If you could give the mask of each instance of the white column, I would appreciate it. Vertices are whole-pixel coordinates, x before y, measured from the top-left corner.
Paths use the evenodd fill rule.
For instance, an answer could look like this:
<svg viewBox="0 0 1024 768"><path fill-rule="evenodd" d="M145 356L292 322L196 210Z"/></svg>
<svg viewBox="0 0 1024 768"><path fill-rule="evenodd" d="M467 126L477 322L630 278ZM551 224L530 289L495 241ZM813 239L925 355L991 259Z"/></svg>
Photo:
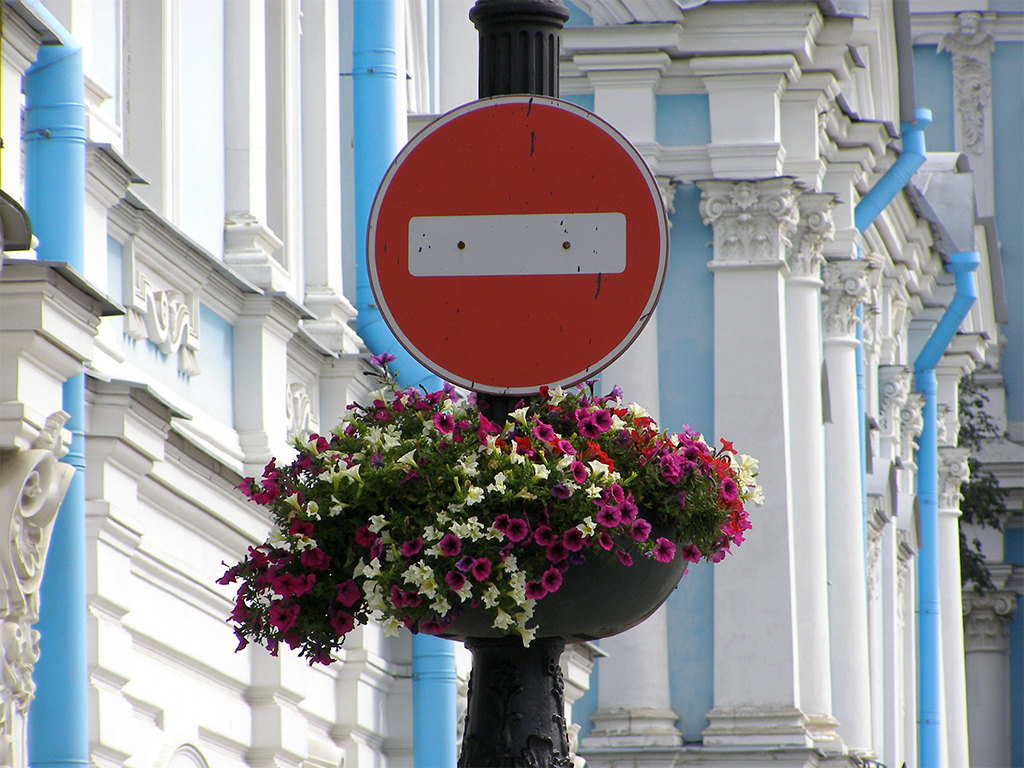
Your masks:
<svg viewBox="0 0 1024 768"><path fill-rule="evenodd" d="M789 393L789 421L792 467L800 467L800 481L793 484L793 547L799 554L794 563L798 632L800 694L801 708L810 720L808 728L815 734L815 745L823 749L841 749L841 742L835 732L836 722L832 715L831 671L829 645L825 506L825 461L822 389L822 343L820 327L821 250L825 241L830 240L834 232L832 213L836 201L832 194L804 194L799 197L800 221L786 260L789 269L785 289Z"/></svg>
<svg viewBox="0 0 1024 768"><path fill-rule="evenodd" d="M1008 626L1014 619L1018 597L1014 592L1001 590L981 596L971 590L963 593L966 664L966 685L970 742L970 765L974 768L1000 768L1010 764L1010 732ZM1000 581L1005 581L1007 573L1003 573Z"/></svg>
<svg viewBox="0 0 1024 768"><path fill-rule="evenodd" d="M273 255L283 242L267 225L267 166L266 35L265 4L259 0L226 0L224 9L225 43L224 63L225 163L225 260L256 284L282 290L287 284L285 273Z"/></svg>
<svg viewBox="0 0 1024 768"><path fill-rule="evenodd" d="M862 417L858 407L856 379L856 307L867 294L866 274L869 264L863 260L830 261L823 270L824 286L823 299L824 355L828 373L832 422L825 427L825 452L828 471L826 490L830 641L832 665L833 712L839 722L839 733L851 751L868 756L872 755L871 710L864 522L861 497L859 421Z"/></svg>
<svg viewBox="0 0 1024 768"><path fill-rule="evenodd" d="M797 221L796 190L788 178L753 182L706 181L698 184L702 191L700 211L705 222L714 227L714 259L710 266L714 274L715 340L715 432L760 460L760 476L766 503L751 514L753 529L744 544L714 568L714 707L708 714L710 725L704 732L704 745L760 748L766 746L810 747L813 743L800 704L795 561L804 554L795 551L790 466L791 453L785 309L784 255Z"/></svg>
<svg viewBox="0 0 1024 768"><path fill-rule="evenodd" d="M938 452L938 531L939 587L945 708L944 728L947 734L948 766L965 766L969 764L968 727L964 650L964 637L959 535L959 509L960 486L969 476L967 461L969 450L965 448L939 447Z"/></svg>
<svg viewBox="0 0 1024 768"><path fill-rule="evenodd" d="M668 648L666 610L662 607L640 625L619 635L601 640L600 647L609 657L598 662L598 710L591 716L595 727L583 741L587 750L601 749L601 756L587 759L596 766L606 759L614 762L614 751L618 749L680 746L683 740L675 726L678 716L671 708L668 674ZM595 112L613 124L622 127L632 142L643 144L654 141L655 117L655 89L669 63L669 57L660 51L654 53L576 56L576 64L590 79L595 91ZM602 372L602 388L606 393L616 384L621 387L625 399L639 403L657 420L659 416L658 342L656 317L652 317L634 343L611 365Z"/></svg>

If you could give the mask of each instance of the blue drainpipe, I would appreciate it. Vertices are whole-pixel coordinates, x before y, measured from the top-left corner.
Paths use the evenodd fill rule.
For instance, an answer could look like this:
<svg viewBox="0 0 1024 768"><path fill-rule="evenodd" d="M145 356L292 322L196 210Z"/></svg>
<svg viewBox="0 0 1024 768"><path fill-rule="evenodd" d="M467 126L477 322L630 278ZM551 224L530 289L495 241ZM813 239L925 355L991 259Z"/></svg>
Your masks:
<svg viewBox="0 0 1024 768"><path fill-rule="evenodd" d="M84 400L84 374L69 379L63 386L63 408L70 416L71 444L65 460L77 469L55 521L40 593L40 657L33 674L37 689L28 717L28 755L31 768L69 768L89 765L85 503ZM62 44L41 46L25 77L25 203L40 243L36 251L38 259L66 262L77 271L84 274L85 114L82 56L81 47L38 0L24 1L56 33Z"/></svg>
<svg viewBox="0 0 1024 768"><path fill-rule="evenodd" d="M355 165L355 207L357 234L356 285L357 331L369 349L377 353L388 352L396 356L394 367L402 384L425 386L429 389L440 389L441 382L414 359L397 341L384 322L373 296L367 269L366 237L369 215L380 182L399 150L397 131L397 74L395 44L395 0L355 0L353 7L353 106ZM454 646L450 641L417 633L412 640L413 758L415 768L456 768L456 678Z"/></svg>
<svg viewBox="0 0 1024 768"><path fill-rule="evenodd" d="M946 268L955 276L956 294L914 362L915 390L925 396L922 432L918 442L917 493L920 507L921 547L917 557L918 597L919 716L920 768L937 768L941 763L941 671L938 558L937 451L936 366L977 297L976 281L974 271L981 261L978 252L953 253Z"/></svg>

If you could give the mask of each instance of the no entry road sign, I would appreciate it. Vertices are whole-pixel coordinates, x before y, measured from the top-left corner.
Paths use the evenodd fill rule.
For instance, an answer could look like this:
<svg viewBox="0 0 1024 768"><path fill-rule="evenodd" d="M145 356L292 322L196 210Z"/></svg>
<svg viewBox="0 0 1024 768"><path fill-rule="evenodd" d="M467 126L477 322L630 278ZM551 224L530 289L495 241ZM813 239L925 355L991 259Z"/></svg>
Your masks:
<svg viewBox="0 0 1024 768"><path fill-rule="evenodd" d="M368 267L372 289L385 321L405 348L426 367L446 380L479 392L516 395L536 393L542 385L572 385L596 373L620 355L644 327L654 308L666 273L668 246L667 222L657 182L635 148L611 126L582 108L543 96L503 96L467 104L439 118L411 140L388 169L373 204L368 227Z"/></svg>

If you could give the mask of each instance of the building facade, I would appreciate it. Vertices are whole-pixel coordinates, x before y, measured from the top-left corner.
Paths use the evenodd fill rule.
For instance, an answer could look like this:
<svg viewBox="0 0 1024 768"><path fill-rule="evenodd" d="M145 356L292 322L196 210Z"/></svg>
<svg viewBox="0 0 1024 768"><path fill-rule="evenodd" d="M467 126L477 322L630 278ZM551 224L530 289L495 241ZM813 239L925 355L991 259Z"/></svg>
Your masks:
<svg viewBox="0 0 1024 768"><path fill-rule="evenodd" d="M686 425L758 457L766 504L753 513L746 543L720 564L695 564L663 609L627 634L568 650L562 661L580 757L590 765L749 765L1024 766L1024 620L1015 608L1024 587L1024 112L1024 14L1016 2L832 0L786 2L577 0L561 38L561 97L596 112L634 142L657 177L670 214L671 257L658 311L636 343L601 375L675 431ZM383 167L409 136L436 116L476 97L476 37L466 0L4 0L1 176L5 259L0 278L0 490L13 535L2 553L6 585L3 765L66 760L77 743L95 766L412 766L417 742L455 738L458 703L434 733L413 724L415 647L409 635L387 640L375 626L353 632L334 665L312 669L292 655L233 649L230 592L215 583L225 566L266 536L269 522L233 488L288 450L289 437L331 428L349 402L365 396L369 353L385 351L358 326L365 218ZM997 431L977 456L1010 493L1001 529L970 529L987 557L995 591L960 584L959 486L968 479L966 450L958 446L958 382L968 373L985 389ZM39 79L78 50L82 124L70 140L84 172L56 225L40 154L64 134L35 122L51 86ZM54 682L72 670L81 680L81 701L68 708ZM80 591L49 597L59 580L80 556ZM457 648L449 676L464 701L469 659ZM51 640L70 615L81 622L81 636ZM377 50L390 50L387 67L367 63ZM81 534L58 527L78 519Z"/></svg>

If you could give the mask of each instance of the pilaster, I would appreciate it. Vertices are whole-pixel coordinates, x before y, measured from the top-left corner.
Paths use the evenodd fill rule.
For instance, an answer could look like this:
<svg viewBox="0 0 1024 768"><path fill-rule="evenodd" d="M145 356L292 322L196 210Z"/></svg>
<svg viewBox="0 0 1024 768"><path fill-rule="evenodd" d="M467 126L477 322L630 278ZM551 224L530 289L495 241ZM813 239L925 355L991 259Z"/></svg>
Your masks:
<svg viewBox="0 0 1024 768"><path fill-rule="evenodd" d="M863 417L858 407L856 351L857 306L867 297L869 264L866 260L829 261L823 268L822 323L824 334L824 353L830 390L831 422L825 425L825 461L829 469L826 497L830 645L832 666L833 713L840 724L839 733L850 750L865 757L873 757L867 599L861 479L860 421Z"/></svg>
<svg viewBox="0 0 1024 768"><path fill-rule="evenodd" d="M790 179L772 179L755 182L701 181L700 214L714 231L714 258L709 266L714 273L715 338L715 431L760 459L766 501L763 509L754 512L752 522L760 534L716 566L714 585L715 634L714 703L703 738L706 747L810 747L814 744L800 700L798 626L791 476L791 457L784 272L786 253L799 220L796 189Z"/></svg>
<svg viewBox="0 0 1024 768"><path fill-rule="evenodd" d="M595 95L594 111L612 124L628 127L628 138L637 145L652 144L655 140L655 90L671 64L669 56L661 51L648 51L640 53L619 53L577 54L573 60L580 72L586 75Z"/></svg>
<svg viewBox="0 0 1024 768"><path fill-rule="evenodd" d="M754 56L700 56L690 59L690 70L701 79L709 96L712 142L708 148L713 173L716 178L727 179L771 178L782 176L786 152L781 142L780 98L787 85L799 79L800 71L796 60L790 53Z"/></svg>

